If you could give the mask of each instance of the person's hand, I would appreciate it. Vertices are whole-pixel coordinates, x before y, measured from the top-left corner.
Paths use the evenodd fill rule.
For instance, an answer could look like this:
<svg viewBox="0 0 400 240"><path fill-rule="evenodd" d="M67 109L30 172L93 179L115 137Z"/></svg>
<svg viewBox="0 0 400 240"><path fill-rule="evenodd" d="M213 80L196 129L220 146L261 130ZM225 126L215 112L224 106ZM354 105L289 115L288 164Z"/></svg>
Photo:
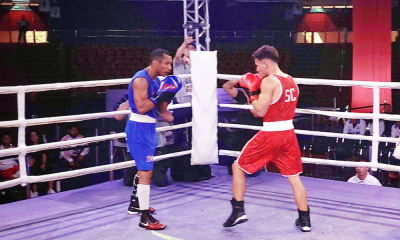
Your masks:
<svg viewBox="0 0 400 240"><path fill-rule="evenodd" d="M243 89L244 91L248 96L251 102L256 99L258 99L260 92L260 88L262 79L261 78L258 74L247 73L239 80L239 84Z"/></svg>
<svg viewBox="0 0 400 240"><path fill-rule="evenodd" d="M174 119L173 115L172 114L169 110L166 110L162 112L161 111L160 115L164 121L168 122L172 122Z"/></svg>
<svg viewBox="0 0 400 240"><path fill-rule="evenodd" d="M69 163L70 167L73 168L75 165L74 161L70 162Z"/></svg>
<svg viewBox="0 0 400 240"><path fill-rule="evenodd" d="M83 155L79 155L78 157L78 161L81 162L84 160L84 156Z"/></svg>
<svg viewBox="0 0 400 240"><path fill-rule="evenodd" d="M172 75L173 76L167 76L161 83L159 88L155 94L151 97L149 98L155 105L159 107L163 101L169 104L175 95L182 87L182 82L180 78Z"/></svg>
<svg viewBox="0 0 400 240"><path fill-rule="evenodd" d="M186 56L185 56L181 58L183 59L182 60L184 64L191 65L191 61L190 58L189 58Z"/></svg>
<svg viewBox="0 0 400 240"><path fill-rule="evenodd" d="M46 170L45 164L42 164L40 168L44 171Z"/></svg>
<svg viewBox="0 0 400 240"><path fill-rule="evenodd" d="M193 37L189 36L187 37L186 37L183 43L184 46L185 44L185 46L193 42Z"/></svg>

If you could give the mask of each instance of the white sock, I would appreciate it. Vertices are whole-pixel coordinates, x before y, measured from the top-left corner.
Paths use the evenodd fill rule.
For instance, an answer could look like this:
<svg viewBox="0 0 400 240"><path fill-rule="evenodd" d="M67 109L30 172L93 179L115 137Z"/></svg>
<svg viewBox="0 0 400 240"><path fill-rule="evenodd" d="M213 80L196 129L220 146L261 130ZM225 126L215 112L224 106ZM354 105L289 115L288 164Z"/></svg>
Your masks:
<svg viewBox="0 0 400 240"><path fill-rule="evenodd" d="M150 185L138 184L137 188L137 192L136 194L138 198L139 204L139 209L142 210L147 210L149 209L150 191Z"/></svg>

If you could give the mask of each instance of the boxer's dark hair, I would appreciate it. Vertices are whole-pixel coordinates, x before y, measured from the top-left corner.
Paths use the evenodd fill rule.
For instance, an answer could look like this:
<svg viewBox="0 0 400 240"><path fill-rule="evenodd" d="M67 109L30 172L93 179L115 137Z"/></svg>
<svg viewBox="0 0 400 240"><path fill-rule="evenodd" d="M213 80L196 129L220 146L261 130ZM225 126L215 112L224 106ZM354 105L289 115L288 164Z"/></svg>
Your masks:
<svg viewBox="0 0 400 240"><path fill-rule="evenodd" d="M155 60L159 61L159 62L163 59L163 55L165 54L171 56L171 55L168 51L164 49L159 48L154 50L153 50L150 55L150 63Z"/></svg>
<svg viewBox="0 0 400 240"><path fill-rule="evenodd" d="M274 47L267 45L263 45L263 46L256 50L252 55L253 58L256 59L260 60L265 59L270 59L277 63L278 63L279 58L279 54L275 47Z"/></svg>

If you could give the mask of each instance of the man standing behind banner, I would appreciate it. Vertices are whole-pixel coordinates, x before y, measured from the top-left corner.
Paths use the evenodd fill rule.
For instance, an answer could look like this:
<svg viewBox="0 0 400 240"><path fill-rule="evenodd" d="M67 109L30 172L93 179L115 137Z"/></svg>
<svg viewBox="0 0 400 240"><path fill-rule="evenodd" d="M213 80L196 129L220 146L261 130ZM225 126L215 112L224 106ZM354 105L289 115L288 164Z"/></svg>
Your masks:
<svg viewBox="0 0 400 240"><path fill-rule="evenodd" d="M187 74L191 74L191 68L190 51L196 51L196 47L192 37L187 37L180 47L178 48L175 56L173 62L173 74L176 75ZM190 77L189 79L184 79L182 83L182 87L180 91L178 91L175 97L177 103L180 104L191 102L192 98L192 85ZM191 107L189 108L182 108L174 110L174 125L190 122L192 118L192 111ZM175 130L174 144L177 145L181 144L185 144L190 141L189 134L185 134L185 128Z"/></svg>
<svg viewBox="0 0 400 240"><path fill-rule="evenodd" d="M152 177L152 173L154 163L152 161L158 142L156 130L156 119L159 111L161 116L165 121L169 122L173 121L173 116L167 109L168 104L173 98L176 93L182 86L181 80L175 76L167 76L161 84L157 76L166 76L171 70L172 58L167 50L157 49L150 54L150 66L136 73L133 77L128 88L128 94L129 106L132 112L125 129L127 136L127 141L130 153L135 161L138 172L134 179L134 187L128 212L130 214L141 213L141 218L139 224L140 227L150 230L163 230L167 225L162 224L150 214L155 210L149 207L150 191L150 182Z"/></svg>

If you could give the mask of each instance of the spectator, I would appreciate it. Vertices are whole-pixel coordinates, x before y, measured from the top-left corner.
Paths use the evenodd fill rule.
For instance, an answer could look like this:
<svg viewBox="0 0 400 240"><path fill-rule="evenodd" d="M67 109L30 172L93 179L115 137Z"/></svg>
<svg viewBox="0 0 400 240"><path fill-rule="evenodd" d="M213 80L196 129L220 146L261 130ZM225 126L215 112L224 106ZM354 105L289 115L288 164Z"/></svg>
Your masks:
<svg viewBox="0 0 400 240"><path fill-rule="evenodd" d="M25 20L25 15L22 15L21 20L18 21L19 29L18 43L20 43L22 37L24 39L24 43L26 43L26 33L28 30L29 22Z"/></svg>
<svg viewBox="0 0 400 240"><path fill-rule="evenodd" d="M391 109L391 105L386 103L384 104L383 113L388 114L392 114Z"/></svg>
<svg viewBox="0 0 400 240"><path fill-rule="evenodd" d="M173 61L173 75L187 74L191 74L191 70L190 51L196 51L196 47L192 37L187 37L182 44L177 50L176 54ZM192 98L192 86L191 79L184 79L182 82L182 88L176 93L175 98L176 102L180 104L191 102ZM174 125L190 122L192 118L192 108L181 108L173 110L174 116ZM189 134L185 135L185 128L175 130L174 144L176 145L189 142Z"/></svg>
<svg viewBox="0 0 400 240"><path fill-rule="evenodd" d="M366 123L364 120L360 119L350 119L345 122L345 123L343 131L344 134L352 134L361 135L365 135L366 129Z"/></svg>
<svg viewBox="0 0 400 240"><path fill-rule="evenodd" d="M379 120L379 135L381 138L384 134L385 130L385 124L383 120ZM368 122L367 129L369 129L369 132L372 137L373 133L373 122L370 122L369 124Z"/></svg>
<svg viewBox="0 0 400 240"><path fill-rule="evenodd" d="M356 167L356 170L357 174L349 179L347 182L352 183L356 183L361 184L378 186L382 186L378 179L373 176L369 174L369 167ZM358 162L367 162L367 161L361 158L362 157L357 157L355 161Z"/></svg>
<svg viewBox="0 0 400 240"><path fill-rule="evenodd" d="M36 176L46 174L52 173L52 165L50 161L49 154L45 151L36 152L30 153L28 155L30 171L30 175ZM32 130L30 133L28 142L27 143L28 146L32 145L43 144L43 142L39 134L36 130ZM38 184L31 184L31 198L35 198L38 197ZM56 193L54 189L54 181L50 181L48 184L48 194L52 194Z"/></svg>
<svg viewBox="0 0 400 240"><path fill-rule="evenodd" d="M20 177L20 175L18 163L18 157L12 157L8 156L6 157L0 158L0 175L4 178L10 180ZM1 139L1 141L0 150L13 148L11 135L7 133L5 133Z"/></svg>
<svg viewBox="0 0 400 240"><path fill-rule="evenodd" d="M171 177L177 181L197 181L206 180L212 177L210 165L200 165L192 166L190 163L190 156L182 156L174 159L171 163ZM191 68L190 51L196 51L196 45L193 41L193 37L187 37L177 51L173 60L173 75L187 74L191 74ZM191 128L182 128L174 131L174 147L178 148L173 151L180 151L184 149L190 149L191 135ZM183 79L182 83L182 87L175 96L175 102L180 104L184 103L191 102L192 98L192 84L191 79ZM166 173L169 163L165 161L156 162L154 166L153 175L153 179L155 183L157 182L158 186L166 186L167 182ZM193 121L192 120L192 108L183 108L173 110L174 122L175 125Z"/></svg>
<svg viewBox="0 0 400 240"><path fill-rule="evenodd" d="M400 121L397 121L391 128L391 136L392 138L396 138L400 137Z"/></svg>
<svg viewBox="0 0 400 240"><path fill-rule="evenodd" d="M384 120L385 130L383 135L387 137L390 137L391 135L391 128L396 122L394 121ZM391 105L386 103L385 102L383 110L383 114L393 114L391 110Z"/></svg>
<svg viewBox="0 0 400 240"><path fill-rule="evenodd" d="M31 119L41 117L41 115L39 107L39 100L36 92L26 93L25 113L26 119Z"/></svg>
<svg viewBox="0 0 400 240"><path fill-rule="evenodd" d="M65 160L69 162L69 165L71 169L75 169L80 168L85 156L89 153L89 149L88 147L84 148L83 146L76 147L78 146L71 146L66 150L61 152L60 154L60 158ZM66 141L85 138L83 136L79 134L79 130L77 126L73 125L71 125L68 129L68 134L61 139L61 141Z"/></svg>
<svg viewBox="0 0 400 240"><path fill-rule="evenodd" d="M229 141L229 146L230 150L240 151L243 147L258 131L254 130L242 129L236 128L238 129L233 129L233 135ZM249 100L246 94L242 90L235 88L239 81L237 80L233 80L226 82L223 86L224 89L228 94L230 96L240 104L249 104ZM239 110L236 115L236 123L239 124L249 125L262 126L263 124L263 119L256 116L253 110ZM228 173L232 176L232 163L228 167ZM260 171L250 175L251 176L255 176L259 175Z"/></svg>

